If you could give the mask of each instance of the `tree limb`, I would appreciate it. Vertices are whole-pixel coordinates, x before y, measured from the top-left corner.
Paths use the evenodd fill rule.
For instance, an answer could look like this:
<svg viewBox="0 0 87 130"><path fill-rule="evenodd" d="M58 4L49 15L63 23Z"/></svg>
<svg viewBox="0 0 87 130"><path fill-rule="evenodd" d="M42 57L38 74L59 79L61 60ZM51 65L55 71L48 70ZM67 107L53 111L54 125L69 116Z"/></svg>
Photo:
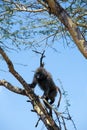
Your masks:
<svg viewBox="0 0 87 130"><path fill-rule="evenodd" d="M27 96L25 90L14 86L5 80L0 80L0 86L3 86L9 90L15 93L20 94L26 96Z"/></svg>
<svg viewBox="0 0 87 130"><path fill-rule="evenodd" d="M76 22L77 25L81 27L87 28L87 23L83 22L85 23Z"/></svg>
<svg viewBox="0 0 87 130"><path fill-rule="evenodd" d="M27 90L29 93L29 87L26 82L15 70L12 62L9 58L1 47L0 48L0 52L7 64L9 69L9 73L10 71L16 79L24 86L25 90Z"/></svg>
<svg viewBox="0 0 87 130"><path fill-rule="evenodd" d="M58 17L58 19L62 22L69 32L76 45L79 49L82 54L83 54L86 59L87 57L87 42L81 33L79 28L78 27L74 22L66 11L67 10L63 10L65 9L56 1L58 0L46 0L45 2L47 3L49 8L50 8L50 13Z"/></svg>

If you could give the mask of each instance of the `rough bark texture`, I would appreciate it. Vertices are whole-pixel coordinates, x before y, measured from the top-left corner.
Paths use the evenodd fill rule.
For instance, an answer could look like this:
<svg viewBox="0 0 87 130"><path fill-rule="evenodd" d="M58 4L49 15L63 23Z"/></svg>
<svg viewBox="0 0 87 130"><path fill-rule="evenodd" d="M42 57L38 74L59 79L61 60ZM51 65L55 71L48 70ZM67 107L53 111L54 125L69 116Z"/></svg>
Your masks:
<svg viewBox="0 0 87 130"><path fill-rule="evenodd" d="M46 0L47 3L49 8L50 8L50 13L53 14L58 17L58 18L64 25L69 32L72 37L72 38L74 41L76 45L79 49L82 54L83 54L86 59L87 57L87 42L81 33L79 28L78 27L73 21L70 17L68 13L67 14L66 10L63 9L59 3L55 0Z"/></svg>

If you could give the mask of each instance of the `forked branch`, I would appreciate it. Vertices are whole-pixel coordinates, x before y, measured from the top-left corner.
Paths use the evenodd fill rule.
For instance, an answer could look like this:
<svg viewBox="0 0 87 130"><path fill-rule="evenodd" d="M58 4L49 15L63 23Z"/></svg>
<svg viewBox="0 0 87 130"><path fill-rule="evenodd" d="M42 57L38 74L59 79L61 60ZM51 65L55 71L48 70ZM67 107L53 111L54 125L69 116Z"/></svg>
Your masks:
<svg viewBox="0 0 87 130"><path fill-rule="evenodd" d="M40 60L40 67L44 67L43 57L44 58L45 58L45 54L44 56L45 50L41 53L41 52L34 50L32 51L34 52L41 55Z"/></svg>

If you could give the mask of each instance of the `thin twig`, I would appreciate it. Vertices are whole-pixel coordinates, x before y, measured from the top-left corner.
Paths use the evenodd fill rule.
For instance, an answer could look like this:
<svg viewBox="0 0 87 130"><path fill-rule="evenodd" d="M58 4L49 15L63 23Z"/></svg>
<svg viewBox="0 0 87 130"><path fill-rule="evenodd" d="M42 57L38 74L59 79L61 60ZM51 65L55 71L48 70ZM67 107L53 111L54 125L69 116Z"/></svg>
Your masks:
<svg viewBox="0 0 87 130"><path fill-rule="evenodd" d="M41 119L42 118L39 118L35 126L36 127L37 127Z"/></svg>

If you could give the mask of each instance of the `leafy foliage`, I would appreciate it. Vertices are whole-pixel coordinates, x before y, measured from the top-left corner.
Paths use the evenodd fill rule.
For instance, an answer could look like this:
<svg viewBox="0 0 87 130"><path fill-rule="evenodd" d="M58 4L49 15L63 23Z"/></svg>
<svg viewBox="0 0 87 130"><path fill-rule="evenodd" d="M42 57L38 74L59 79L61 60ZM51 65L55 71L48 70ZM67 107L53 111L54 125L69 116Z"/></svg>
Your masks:
<svg viewBox="0 0 87 130"><path fill-rule="evenodd" d="M7 46L10 44L11 45L15 45L13 46L19 47L19 45L23 45L27 47L35 47L33 48L50 46L53 45L49 43L53 42L58 41L60 42L62 38L67 44L68 46L70 39L71 41L70 36L65 27L61 24L59 20L52 15L48 15L50 14L45 10L44 12L44 8L41 4L34 0L30 0L29 2L26 0L12 0L14 1L6 0L1 0L0 5L0 42ZM59 0L59 2L67 11L74 21L80 28L83 35L86 36L87 36L87 4L86 0ZM38 11L39 9L43 9L42 11Z"/></svg>

